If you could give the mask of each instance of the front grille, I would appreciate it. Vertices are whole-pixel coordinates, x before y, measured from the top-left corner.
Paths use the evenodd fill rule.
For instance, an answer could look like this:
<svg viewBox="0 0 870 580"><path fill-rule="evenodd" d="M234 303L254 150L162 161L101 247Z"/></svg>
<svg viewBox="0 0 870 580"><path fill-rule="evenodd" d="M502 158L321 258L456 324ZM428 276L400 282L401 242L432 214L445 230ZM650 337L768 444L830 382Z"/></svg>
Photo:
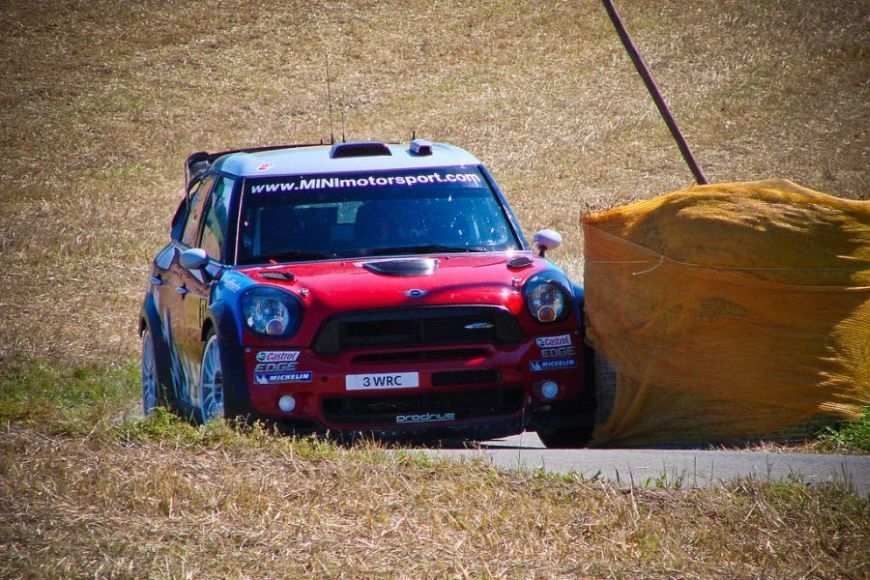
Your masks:
<svg viewBox="0 0 870 580"><path fill-rule="evenodd" d="M409 309L358 312L339 315L328 320L321 328L314 342L313 351L323 355L335 355L350 349L421 347L455 344L482 343L499 344L520 342L525 337L516 319L504 308L489 306L464 306L460 307L433 307Z"/></svg>
<svg viewBox="0 0 870 580"><path fill-rule="evenodd" d="M323 411L327 420L338 423L367 424L395 423L397 415L428 413L454 413L457 420L513 414L521 409L523 401L523 390L519 386L506 389L496 389L417 395L366 397L336 397L323 399Z"/></svg>
<svg viewBox="0 0 870 580"><path fill-rule="evenodd" d="M356 364L390 364L410 362L428 362L435 361L466 360L488 356L488 350L481 348L455 348L453 349L397 351L369 353L361 354L353 357L352 362Z"/></svg>

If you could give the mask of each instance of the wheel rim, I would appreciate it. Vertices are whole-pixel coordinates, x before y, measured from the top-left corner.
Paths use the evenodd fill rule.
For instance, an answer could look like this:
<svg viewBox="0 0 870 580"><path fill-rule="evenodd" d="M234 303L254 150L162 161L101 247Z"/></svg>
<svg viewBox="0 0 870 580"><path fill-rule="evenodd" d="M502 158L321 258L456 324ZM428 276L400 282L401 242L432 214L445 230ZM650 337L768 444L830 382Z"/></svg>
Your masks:
<svg viewBox="0 0 870 580"><path fill-rule="evenodd" d="M223 386L219 347L216 337L212 336L207 343L203 355L201 378L201 409L204 422L223 416Z"/></svg>
<svg viewBox="0 0 870 580"><path fill-rule="evenodd" d="M147 415L151 413L157 405L157 382L153 343L151 339L150 332L146 330L142 336L142 350L141 373L143 412Z"/></svg>

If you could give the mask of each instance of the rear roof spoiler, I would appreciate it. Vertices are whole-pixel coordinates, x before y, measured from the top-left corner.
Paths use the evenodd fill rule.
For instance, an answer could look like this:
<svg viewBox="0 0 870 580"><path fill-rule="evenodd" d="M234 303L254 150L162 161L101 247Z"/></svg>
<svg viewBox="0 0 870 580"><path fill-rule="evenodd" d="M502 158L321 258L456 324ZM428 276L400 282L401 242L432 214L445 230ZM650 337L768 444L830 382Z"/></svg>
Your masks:
<svg viewBox="0 0 870 580"><path fill-rule="evenodd" d="M188 190L193 181L200 177L210 166L213 160L208 152L201 151L190 154L185 161L185 192Z"/></svg>
<svg viewBox="0 0 870 580"><path fill-rule="evenodd" d="M238 153L254 153L285 149L320 146L325 145L323 141L317 143L276 145L234 149L211 153L204 151L194 152L187 157L185 164L185 195L193 182L204 174L216 160L223 156ZM421 155L431 154L431 144L423 140L415 140L424 146L422 149L415 151L413 141L411 149L414 154ZM331 154L346 147L352 149L360 145L359 143L343 143L332 146ZM386 155L390 154L387 144L397 144L396 142L376 143L382 150L379 154Z"/></svg>
<svg viewBox="0 0 870 580"><path fill-rule="evenodd" d="M276 150L318 146L325 144L321 141L320 143L302 144L291 144L253 147L234 149L211 153L205 151L195 152L188 156L185 163L185 192L189 188L193 181L200 177L218 159L223 156L238 153L256 153Z"/></svg>

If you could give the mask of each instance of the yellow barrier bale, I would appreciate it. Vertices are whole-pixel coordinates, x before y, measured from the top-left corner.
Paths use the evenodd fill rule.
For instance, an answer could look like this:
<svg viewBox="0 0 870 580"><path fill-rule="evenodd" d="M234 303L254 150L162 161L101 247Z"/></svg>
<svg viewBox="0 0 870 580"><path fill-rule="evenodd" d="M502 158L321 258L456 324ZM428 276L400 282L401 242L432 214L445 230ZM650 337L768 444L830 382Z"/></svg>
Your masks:
<svg viewBox="0 0 870 580"><path fill-rule="evenodd" d="M587 336L593 347L607 358L617 371L616 397L609 418L597 427L594 442L599 445L645 445L698 443L775 436L822 416L853 420L870 401L870 202L845 200L809 190L784 180L700 186L584 217Z"/></svg>

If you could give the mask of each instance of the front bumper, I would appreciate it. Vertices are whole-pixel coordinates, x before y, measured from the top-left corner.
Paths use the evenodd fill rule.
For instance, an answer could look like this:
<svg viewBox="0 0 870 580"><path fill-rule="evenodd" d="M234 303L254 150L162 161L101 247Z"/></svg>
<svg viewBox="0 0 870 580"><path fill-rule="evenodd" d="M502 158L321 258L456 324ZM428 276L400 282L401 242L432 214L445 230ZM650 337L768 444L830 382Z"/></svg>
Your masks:
<svg viewBox="0 0 870 580"><path fill-rule="evenodd" d="M352 350L333 356L324 356L309 349L298 349L291 346L247 346L242 349L243 364L251 408L258 416L323 431L344 432L372 432L400 436L461 437L477 439L504 436L519 432L525 427L546 424L549 416L556 420L560 409L573 407L583 392L583 372L582 339L577 331L537 337L513 345L469 344L424 349ZM413 386L392 385L362 389L349 387L348 375L393 376L412 377ZM549 399L543 395L541 385L548 381L558 384L558 393ZM293 397L293 410L285 413L279 406L279 400L288 395Z"/></svg>

